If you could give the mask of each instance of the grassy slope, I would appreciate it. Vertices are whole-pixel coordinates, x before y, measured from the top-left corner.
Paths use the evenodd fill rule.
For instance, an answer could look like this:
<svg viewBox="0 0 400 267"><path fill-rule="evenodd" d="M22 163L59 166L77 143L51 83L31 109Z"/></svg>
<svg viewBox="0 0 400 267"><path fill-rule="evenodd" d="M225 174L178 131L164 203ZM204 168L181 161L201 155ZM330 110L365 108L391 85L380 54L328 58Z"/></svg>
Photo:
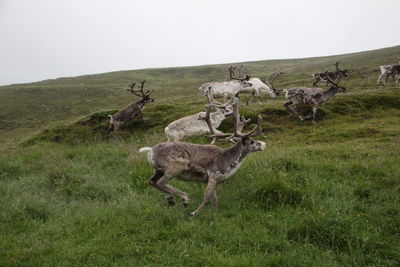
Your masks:
<svg viewBox="0 0 400 267"><path fill-rule="evenodd" d="M265 120L263 126L268 149L264 152L251 155L233 178L218 187L220 210L216 213L209 207L199 217L191 218L187 214L201 202L204 185L174 181L174 185L188 192L193 200L188 210L180 206L168 207L162 195L145 183L153 172L143 155L137 153L138 148L165 140L162 130L166 123L178 117L201 109L204 104L196 89L201 82L224 77L222 66L148 70L68 78L27 85L14 85L0 89L0 93L14 99L5 110L10 112L29 100L33 114L23 110L24 118L13 121L7 115L1 118L8 128L3 131L3 138L37 129L30 116L40 123L50 120L71 119L72 123L58 123L24 141L24 146L3 146L0 161L0 265L55 265L76 266L141 265L246 266L285 265L289 266L400 265L400 209L400 168L400 127L399 123L400 107L399 85L376 86L374 82L377 76L376 65L389 62L400 49L396 47L377 51L341 56L342 62L352 70L352 76L344 82L349 92L338 96L319 113L319 124L290 120L282 107L284 99L280 98L240 108L249 118L263 112ZM139 123L133 122L121 133L121 139L108 138L105 131L107 110L77 120L72 118L97 110L123 106L131 97L122 90L132 76L147 79L155 90L156 102L145 110L146 123L144 129L138 129ZM280 87L310 84L309 74L333 62L334 58L254 62L245 65L255 75L279 69L290 73L280 79ZM50 114L38 108L39 99L46 100L46 106L55 112ZM195 142L207 142L200 137L189 140ZM60 88L62 98L55 92L53 88ZM168 91L180 93L169 97ZM356 64L366 64L363 69ZM229 128L229 121L223 126Z"/></svg>
<svg viewBox="0 0 400 267"><path fill-rule="evenodd" d="M0 87L0 140L34 131L55 121L72 119L102 109L110 109L124 106L135 98L125 90L129 82L134 79L138 80L145 79L149 89L154 89L154 96L157 104L189 102L194 100L203 101L197 89L201 83L213 80L227 80L227 65L211 65L206 66L159 69L150 69L130 71L122 71L109 73L68 78L62 78L27 84L18 84ZM264 77L275 71L282 71L286 72L285 78L279 79L278 86L285 87L304 85L310 86L311 82L310 77L311 73L335 67L331 66L339 57L344 65L340 67L350 69L352 76L351 81L343 83L348 86L351 92L375 88L374 82L377 78L379 70L377 66L393 62L400 52L400 46L373 51L338 56L288 60L273 60L243 63L253 76Z"/></svg>

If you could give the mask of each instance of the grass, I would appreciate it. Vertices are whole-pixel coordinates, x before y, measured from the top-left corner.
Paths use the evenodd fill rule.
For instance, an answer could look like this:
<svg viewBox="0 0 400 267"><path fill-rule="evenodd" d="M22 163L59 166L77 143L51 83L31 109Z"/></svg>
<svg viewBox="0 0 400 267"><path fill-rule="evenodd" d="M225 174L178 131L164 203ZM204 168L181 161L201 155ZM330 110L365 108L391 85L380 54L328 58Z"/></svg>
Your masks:
<svg viewBox="0 0 400 267"><path fill-rule="evenodd" d="M165 140L163 129L171 120L203 110L204 101L196 91L201 79L205 81L220 75L219 67L213 66L135 71L62 79L27 85L14 85L0 89L0 93L12 95L14 100L7 103L5 114L30 114L28 118L15 116L13 123L4 125L0 152L0 266L275 266L398 266L400 262L400 167L400 110L399 85L375 86L374 79L362 80L359 75L371 72L380 57L389 59L400 47L343 56L342 63L348 62L354 73L345 83L349 93L338 95L317 114L318 124L290 119L282 106L284 98L268 99L264 96L261 103L241 107L241 111L254 121L258 113L263 114L264 135L258 139L268 142L266 151L250 155L237 173L225 183L217 187L220 204L218 213L208 207L196 218L187 216L202 200L204 185L172 180L175 186L189 193L192 201L187 210L180 204L170 208L161 193L146 184L153 171L145 157L137 152L140 147L152 145ZM107 130L107 115L125 104L126 96L109 89L110 95L95 95L112 84L123 87L130 79L123 80L124 74L143 73L158 89L156 102L147 106L144 112L145 125L134 120L123 129L118 137L110 136ZM310 59L248 63L252 73L274 64L293 71L281 80L281 87L309 82L309 78L300 74L327 64L332 58ZM21 88L31 88L31 101L35 102L36 92L49 106L57 95L48 93L55 84L63 84L67 96L54 104L54 113L48 114L36 108L29 112L21 109L27 95L21 94ZM93 100L80 110L67 108L69 101L81 101L86 97L80 90L82 81L93 85ZM166 82L171 75L178 77L165 87L180 94L168 95L155 81ZM189 142L208 143L205 137L189 138ZM36 122L52 121L50 125L38 127ZM225 121L222 127L228 130L232 121ZM3 116L3 122L11 121L11 117ZM26 124L30 118L37 118L32 122ZM355 67L364 62L366 67Z"/></svg>

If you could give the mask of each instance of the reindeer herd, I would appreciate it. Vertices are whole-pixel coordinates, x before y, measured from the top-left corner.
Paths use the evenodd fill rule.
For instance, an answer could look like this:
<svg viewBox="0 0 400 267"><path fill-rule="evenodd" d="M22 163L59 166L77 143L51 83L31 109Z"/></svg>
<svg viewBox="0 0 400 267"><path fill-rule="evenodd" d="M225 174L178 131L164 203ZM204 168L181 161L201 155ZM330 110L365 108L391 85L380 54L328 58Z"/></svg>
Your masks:
<svg viewBox="0 0 400 267"><path fill-rule="evenodd" d="M170 185L169 181L174 177L180 180L202 182L207 184L205 190L203 202L191 215L197 215L207 204L211 203L215 209L218 205L218 199L216 193L216 185L228 179L237 171L248 154L266 149L266 142L254 140L253 138L262 134L261 124L263 116L259 115L257 123L251 131L244 133L244 127L251 122L239 113L240 94L251 94L252 98L246 103L249 104L263 93L268 94L272 99L284 92L287 101L284 105L291 116L296 115L301 120L312 118L312 122L315 123L317 109L334 97L336 93L345 92L346 88L338 84L343 77L348 77L348 70L339 70L339 60L335 64L336 71L332 72L327 71L313 74L313 87L296 87L285 89L276 89L273 82L284 72L277 72L270 75L267 79L253 78L248 75L243 75L242 68L232 66L228 69L230 80L222 82L210 82L202 84L199 89L208 101L204 111L175 120L165 127L165 133L168 141L151 147L143 147L139 151L147 154L149 162L155 170L155 174L149 179L148 183L165 194L169 205L175 205L175 196L180 197L185 207L190 203L188 194ZM136 83L130 84L130 92L142 99L129 105L124 109L110 116L110 130L116 131L131 118L140 117L142 121L141 111L146 104L155 101L150 97L151 91L144 92L145 81L142 81L139 90L134 90ZM381 66L381 74L378 79L377 84L385 77L385 83L390 76L398 82L400 74L400 64ZM181 141L189 137L200 135L209 133L212 140L210 145L193 144ZM233 117L233 132L225 133L217 129L224 119ZM222 149L214 145L217 139L234 143L229 149ZM298 108L305 105L312 108L312 114L305 115L299 112ZM325 90L317 87L318 81L329 85L329 89ZM223 98L223 102L219 102L215 98Z"/></svg>

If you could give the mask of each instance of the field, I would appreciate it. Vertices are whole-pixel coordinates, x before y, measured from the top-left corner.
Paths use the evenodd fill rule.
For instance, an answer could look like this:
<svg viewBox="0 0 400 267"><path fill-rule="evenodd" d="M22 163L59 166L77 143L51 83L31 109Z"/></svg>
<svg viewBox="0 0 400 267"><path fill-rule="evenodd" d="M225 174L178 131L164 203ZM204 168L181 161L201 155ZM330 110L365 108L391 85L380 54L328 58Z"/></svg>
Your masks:
<svg viewBox="0 0 400 267"><path fill-rule="evenodd" d="M319 111L316 124L291 119L283 106L284 98L271 99L264 95L259 103L241 106L241 111L255 123L257 114L263 114L264 135L257 139L267 142L267 150L249 156L238 172L226 182L217 187L220 203L219 212L208 207L197 218L188 216L202 201L204 184L173 181L173 185L189 193L192 202L187 209L179 204L169 208L162 194L146 183L154 171L137 149L165 141L163 130L168 123L184 115L192 114L204 109L205 101L197 89L202 82L227 79L226 65L124 71L0 87L0 266L338 266L349 265L400 266L400 84L375 85L379 72L377 66L395 62L400 52L400 46L378 50L330 57L250 62L242 63L252 76L264 77L274 71L286 72L276 82L277 87L311 86L311 73L335 68L331 65L339 58L343 68L348 68L351 76L341 82L348 92L339 94ZM107 115L136 99L125 90L133 79L147 81L147 87L154 90L154 101L144 109L145 122L131 121L116 138L107 133ZM205 136L188 139L191 143L208 143ZM228 131L233 121L227 119L221 127Z"/></svg>

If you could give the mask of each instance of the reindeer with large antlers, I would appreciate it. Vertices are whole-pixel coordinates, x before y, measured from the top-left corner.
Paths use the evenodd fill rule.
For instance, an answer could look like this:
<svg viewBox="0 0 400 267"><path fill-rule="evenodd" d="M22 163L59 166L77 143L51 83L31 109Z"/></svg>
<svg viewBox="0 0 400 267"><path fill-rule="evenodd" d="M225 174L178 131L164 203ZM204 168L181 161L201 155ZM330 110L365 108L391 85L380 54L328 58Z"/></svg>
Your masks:
<svg viewBox="0 0 400 267"><path fill-rule="evenodd" d="M211 105L207 105L205 116L198 119L204 119L208 124L213 137L229 139L234 139L238 143L227 149L222 149L214 145L203 145L180 142L173 142L161 143L152 147L145 147L140 149L139 152L147 152L149 162L156 170L155 174L149 179L149 184L167 195L167 202L171 205L175 205L175 200L174 196L179 196L183 201L184 206L187 206L189 202L188 194L168 184L171 179L175 177L181 180L202 182L207 184L204 195L203 201L199 207L189 215L194 216L201 212L207 204L211 202L215 209L218 205L218 199L216 193L216 185L226 180L234 174L243 162L247 155L254 152L264 150L266 146L265 142L255 141L250 137L262 134L260 123L263 117L259 116L257 124L254 129L247 133L242 133L243 127L250 121L239 115L239 100L235 98L234 107L235 129L233 133L229 134L221 133L216 131L212 124L210 116L211 112Z"/></svg>
<svg viewBox="0 0 400 267"><path fill-rule="evenodd" d="M317 110L320 106L324 104L334 97L336 93L341 92L345 92L346 88L338 85L330 76L328 72L326 72L326 80L332 85L329 89L325 91L321 88L303 88L305 87L285 89L285 96L289 101L286 103L284 105L290 113L291 117L294 113L302 120L312 117L313 119L313 123L315 123L315 118ZM298 112L297 109L301 105L307 105L312 107L313 114L305 117Z"/></svg>
<svg viewBox="0 0 400 267"><path fill-rule="evenodd" d="M181 118L170 123L165 129L165 133L169 141L180 141L186 138L191 136L195 136L210 132L209 128L207 124L204 120L198 120L199 116L204 116L206 112L199 112L199 113ZM215 112L210 113L210 118L212 125L215 129L219 127L223 120L227 118L232 115L232 102L233 98L230 98L227 102L223 104L218 102L214 100L211 93L209 89L207 93L208 105L216 108ZM213 143L215 142L216 138L214 138L212 142Z"/></svg>
<svg viewBox="0 0 400 267"><path fill-rule="evenodd" d="M237 66L230 66L228 69L231 81L225 82L210 82L202 84L199 89L205 96L208 90L211 90L212 96L215 97L224 97L225 99L229 96L237 96L241 93L248 93L252 94L254 99L255 95L259 96L261 92L269 94L274 99L276 95L269 85L266 84L258 78L251 78L249 75L243 76L242 69L242 65L239 69ZM248 102L249 103L255 99Z"/></svg>
<svg viewBox="0 0 400 267"><path fill-rule="evenodd" d="M340 70L338 66L340 62L339 59L334 65L336 69L336 71L332 72L326 72L316 73L312 74L313 80L313 87L317 87L317 83L320 81L321 81L326 84L330 83L329 82L327 78L327 74L329 74L330 78L336 83L339 83L342 78L344 77L348 77L348 73L347 75L348 70L347 69L343 70Z"/></svg>
<svg viewBox="0 0 400 267"><path fill-rule="evenodd" d="M154 101L155 100L149 97L152 91L148 91L144 92L144 88L145 81L140 82L140 90L134 90L136 83L132 83L128 86L131 88L126 90L137 96L143 98L136 102L132 102L126 107L113 115L109 115L110 121L109 130L116 132L127 122L134 117L138 116L143 123L143 118L141 112L145 105Z"/></svg>

